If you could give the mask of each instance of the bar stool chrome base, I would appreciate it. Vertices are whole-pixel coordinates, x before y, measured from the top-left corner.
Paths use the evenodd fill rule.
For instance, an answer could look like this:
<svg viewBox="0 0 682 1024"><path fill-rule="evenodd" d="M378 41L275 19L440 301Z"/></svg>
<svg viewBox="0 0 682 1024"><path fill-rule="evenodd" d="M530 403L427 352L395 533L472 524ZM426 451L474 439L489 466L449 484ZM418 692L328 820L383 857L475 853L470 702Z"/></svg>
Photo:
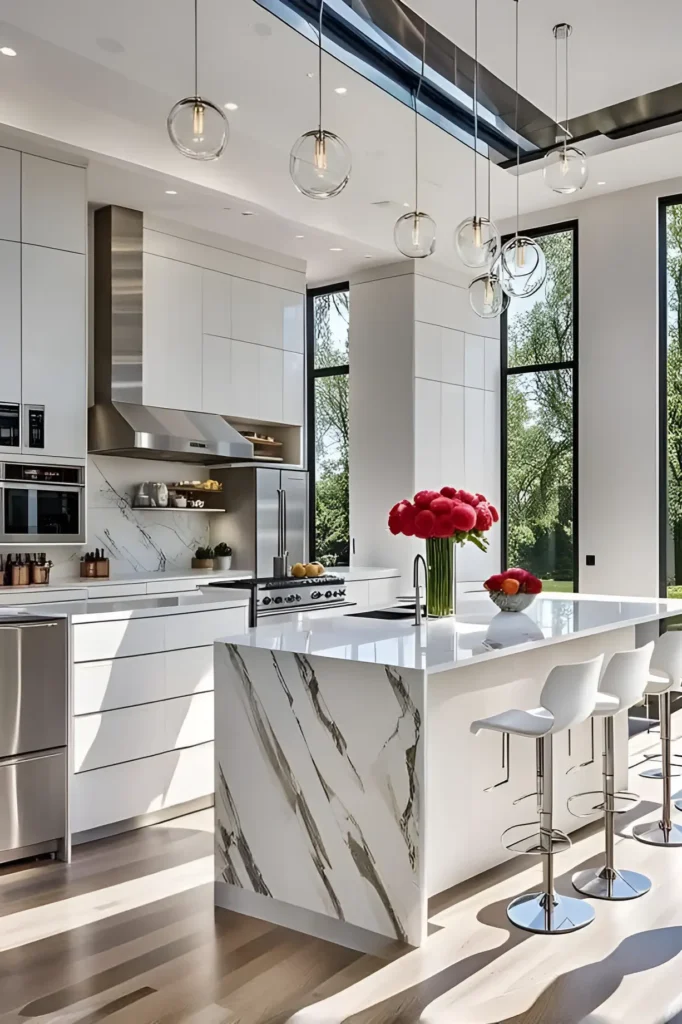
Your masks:
<svg viewBox="0 0 682 1024"><path fill-rule="evenodd" d="M651 768L653 769L648 769L639 773L639 777L661 780L666 777L662 769ZM671 765L668 777L676 777L682 775L682 771L676 765Z"/></svg>
<svg viewBox="0 0 682 1024"><path fill-rule="evenodd" d="M588 869L575 874L572 879L572 884L576 890L592 898L617 901L634 899L644 895L650 891L652 883L650 879L644 875L630 870L618 870L605 868L599 869Z"/></svg>
<svg viewBox="0 0 682 1024"><path fill-rule="evenodd" d="M542 934L552 934L569 933L584 928L594 920L595 910L583 900L571 897L565 897L555 893L552 900L544 893L529 893L516 898L507 906L507 915L511 923L522 930Z"/></svg>
<svg viewBox="0 0 682 1024"><path fill-rule="evenodd" d="M676 847L682 846L682 827L676 823L656 822L646 822L634 826L632 831L633 837L639 841L650 845Z"/></svg>

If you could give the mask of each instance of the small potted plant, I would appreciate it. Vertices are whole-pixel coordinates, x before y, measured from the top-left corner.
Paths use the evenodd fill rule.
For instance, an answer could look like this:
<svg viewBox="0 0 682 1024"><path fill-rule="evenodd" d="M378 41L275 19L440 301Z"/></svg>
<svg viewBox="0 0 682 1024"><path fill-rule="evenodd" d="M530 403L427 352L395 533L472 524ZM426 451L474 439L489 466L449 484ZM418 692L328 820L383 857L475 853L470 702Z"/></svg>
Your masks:
<svg viewBox="0 0 682 1024"><path fill-rule="evenodd" d="M191 563L193 569L214 569L214 550L210 547L199 547L196 551Z"/></svg>
<svg viewBox="0 0 682 1024"><path fill-rule="evenodd" d="M520 612L529 607L537 594L541 593L543 586L542 581L531 573L521 568L511 568L502 573L495 574L485 581L484 586L490 597L500 610L506 612Z"/></svg>
<svg viewBox="0 0 682 1024"><path fill-rule="evenodd" d="M223 542L216 544L214 554L214 566L215 570L229 570L231 566L232 554L232 550L230 546Z"/></svg>

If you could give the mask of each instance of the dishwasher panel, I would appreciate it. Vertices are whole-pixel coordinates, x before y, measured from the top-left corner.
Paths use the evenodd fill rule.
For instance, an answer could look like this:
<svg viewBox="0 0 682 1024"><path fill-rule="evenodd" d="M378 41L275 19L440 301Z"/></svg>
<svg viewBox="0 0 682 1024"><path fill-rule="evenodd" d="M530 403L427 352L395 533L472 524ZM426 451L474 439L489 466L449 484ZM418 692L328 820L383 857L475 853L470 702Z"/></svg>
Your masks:
<svg viewBox="0 0 682 1024"><path fill-rule="evenodd" d="M67 637L65 619L0 624L0 759L67 745Z"/></svg>
<svg viewBox="0 0 682 1024"><path fill-rule="evenodd" d="M22 849L62 838L65 833L66 793L66 754L63 750L37 755L0 761L0 861L4 861L3 852Z"/></svg>

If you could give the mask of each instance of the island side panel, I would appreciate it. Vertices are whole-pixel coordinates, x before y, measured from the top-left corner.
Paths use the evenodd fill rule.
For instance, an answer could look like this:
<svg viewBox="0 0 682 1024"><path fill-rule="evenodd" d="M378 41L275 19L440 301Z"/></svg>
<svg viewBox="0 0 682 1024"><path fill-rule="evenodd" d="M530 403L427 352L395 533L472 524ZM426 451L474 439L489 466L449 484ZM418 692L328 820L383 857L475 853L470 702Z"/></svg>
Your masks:
<svg viewBox="0 0 682 1024"><path fill-rule="evenodd" d="M549 645L428 676L428 794L427 807L429 896L435 895L514 856L503 848L500 834L510 826L536 821L536 756L534 740L511 736L510 740L510 779L505 783L501 734L482 732L477 737L470 733L470 722L514 708L536 708L544 682L552 666L583 661L603 653L606 661L614 653L636 647L634 626ZM594 720L594 757L592 761L591 724L589 720L571 730L558 733L554 738L555 827L570 833L591 820L573 816L566 807L569 796L586 791L596 791L595 804L602 790L602 722ZM627 788L627 711L615 718L616 762L616 787ZM582 800L577 810L587 810L592 804ZM556 871L562 870L559 856ZM528 857L528 866L536 862Z"/></svg>
<svg viewBox="0 0 682 1024"><path fill-rule="evenodd" d="M220 643L215 644L216 778L216 904L244 909L243 895L230 890L238 889L260 895L246 911L306 931L296 907L344 924L373 934L418 945L426 938L426 900L424 835L425 733L425 672Z"/></svg>

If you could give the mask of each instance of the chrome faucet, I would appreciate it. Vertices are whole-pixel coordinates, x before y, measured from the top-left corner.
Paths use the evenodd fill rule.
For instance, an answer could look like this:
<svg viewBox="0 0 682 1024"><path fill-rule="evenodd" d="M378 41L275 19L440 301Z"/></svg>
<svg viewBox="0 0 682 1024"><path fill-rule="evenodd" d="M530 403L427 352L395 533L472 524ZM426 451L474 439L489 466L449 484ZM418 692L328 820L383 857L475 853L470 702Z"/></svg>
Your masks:
<svg viewBox="0 0 682 1024"><path fill-rule="evenodd" d="M418 554L414 559L413 568L413 584L415 591L415 619L414 626L422 626L422 603L421 590L419 580L419 570L420 562L423 566L424 572L424 589L426 594L428 586L428 569L426 561L422 555Z"/></svg>

